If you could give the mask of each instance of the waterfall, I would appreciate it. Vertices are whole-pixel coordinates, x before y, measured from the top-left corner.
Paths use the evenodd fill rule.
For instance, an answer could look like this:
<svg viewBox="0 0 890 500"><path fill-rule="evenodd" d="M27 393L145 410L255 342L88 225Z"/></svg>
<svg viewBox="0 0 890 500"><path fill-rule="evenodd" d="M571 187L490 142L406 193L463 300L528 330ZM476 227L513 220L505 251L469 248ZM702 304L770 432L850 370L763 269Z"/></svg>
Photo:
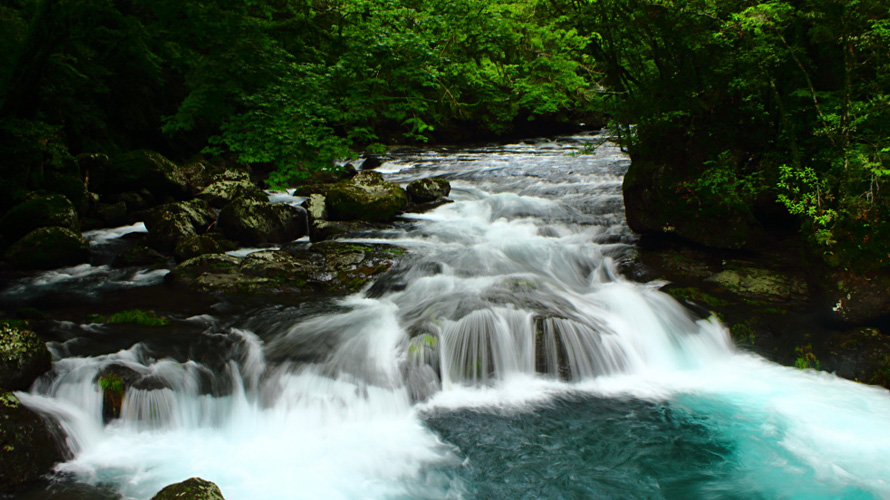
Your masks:
<svg viewBox="0 0 890 500"><path fill-rule="evenodd" d="M631 428L641 450L673 431L680 437L708 435L698 447L723 460L687 484L697 496L715 498L877 498L890 496L890 398L885 390L862 386L824 374L783 368L736 349L719 320L696 318L654 284L632 283L616 272L616 261L630 257L635 239L624 224L619 185L628 160L606 142L592 155L568 156L592 137L566 138L543 149L531 144L453 151L409 153L380 167L397 183L437 174L451 179L454 202L424 214L408 214L401 224L375 238L354 241L395 244L408 250L405 260L363 293L322 303L260 305L244 311L221 303L205 315L189 319L176 339L141 338L122 351L98 354L86 351L78 339L103 334L102 328L78 326L69 343L53 343L54 370L20 398L27 405L59 422L73 456L56 471L83 483L110 485L125 499L147 499L167 484L197 475L218 483L228 500L313 498L358 499L513 497L534 490L542 497L596 476L599 465L582 448L575 462L558 458L602 413L605 430ZM617 472L634 463L629 481L614 491L592 480L579 495L590 497L667 497L669 481L630 456L603 467ZM129 376L118 419L103 422L103 393L95 380L112 368ZM518 474L521 464L541 456L544 466L486 487L487 475ZM560 432L559 422L566 422L565 439L557 443L534 441ZM504 434L487 434L483 421L494 427L509 422ZM692 458L658 456L666 464ZM547 477L553 463L566 470Z"/></svg>

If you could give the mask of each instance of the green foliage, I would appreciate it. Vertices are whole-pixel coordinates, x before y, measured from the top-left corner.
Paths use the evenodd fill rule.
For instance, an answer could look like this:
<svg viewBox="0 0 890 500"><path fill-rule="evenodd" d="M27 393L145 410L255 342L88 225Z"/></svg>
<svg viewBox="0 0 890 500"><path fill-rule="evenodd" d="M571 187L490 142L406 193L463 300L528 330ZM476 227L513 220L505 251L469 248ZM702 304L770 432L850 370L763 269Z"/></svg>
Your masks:
<svg viewBox="0 0 890 500"><path fill-rule="evenodd" d="M120 375L113 373L109 373L102 376L97 379L97 384L103 392L109 392L118 397L122 397L125 391L124 382Z"/></svg>
<svg viewBox="0 0 890 500"><path fill-rule="evenodd" d="M155 327L160 326L165 326L170 324L170 320L166 318L158 316L150 311L144 311L137 309L130 309L111 314L103 321L108 324L121 323Z"/></svg>
<svg viewBox="0 0 890 500"><path fill-rule="evenodd" d="M798 369L820 369L821 364L814 353L812 351L812 346L809 344L795 347L795 352L798 356L794 363L794 367Z"/></svg>

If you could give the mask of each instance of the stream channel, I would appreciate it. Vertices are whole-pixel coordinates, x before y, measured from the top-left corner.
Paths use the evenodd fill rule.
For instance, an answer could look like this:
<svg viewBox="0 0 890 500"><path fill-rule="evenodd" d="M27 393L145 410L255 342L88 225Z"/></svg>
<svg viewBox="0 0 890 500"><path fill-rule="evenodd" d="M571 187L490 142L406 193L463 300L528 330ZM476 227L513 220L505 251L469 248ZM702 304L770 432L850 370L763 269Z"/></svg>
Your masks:
<svg viewBox="0 0 890 500"><path fill-rule="evenodd" d="M621 276L616 267L634 257L636 236L626 227L620 185L630 160L603 135L592 134L485 147L402 150L378 169L388 178L404 185L413 180L438 175L451 181L453 202L423 214L405 214L392 229L351 240L357 243L386 243L407 249L400 262L363 292L347 297L219 296L176 290L162 282L167 270L115 269L97 263L34 275L11 284L1 297L4 303L53 310L49 347L54 357L54 369L18 398L60 425L71 457L57 466L51 486L9 499L149 499L163 486L195 476L217 483L227 500L325 499L890 499L890 393L823 373L780 366L736 347L717 319L698 319L658 288L665 283L635 283ZM120 418L103 425L102 395L94 377L111 363L127 366L149 381L126 392ZM133 308L151 309L174 322L162 329L124 325L84 324L84 313ZM96 255L114 253L126 232L145 230L138 225L90 233Z"/></svg>

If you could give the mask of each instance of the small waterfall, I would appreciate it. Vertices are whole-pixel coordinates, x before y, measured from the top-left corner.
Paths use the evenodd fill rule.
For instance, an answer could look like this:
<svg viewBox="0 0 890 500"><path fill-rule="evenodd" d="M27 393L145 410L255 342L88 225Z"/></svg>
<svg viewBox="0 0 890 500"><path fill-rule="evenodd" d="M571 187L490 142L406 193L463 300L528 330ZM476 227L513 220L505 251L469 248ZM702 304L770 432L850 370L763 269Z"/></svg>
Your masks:
<svg viewBox="0 0 890 500"><path fill-rule="evenodd" d="M147 335L118 353L80 354L75 333L69 345L53 344L54 370L20 398L26 405L59 422L73 456L57 468L85 483L114 485L124 499L148 499L164 485L196 475L215 481L229 500L316 498L336 499L473 498L476 491L462 473L482 465L467 451L445 443L426 425L430 415L471 410L452 419L458 429L487 409L532 413L565 394L655 402L655 410L618 412L623 419L649 414L665 432L677 431L656 406L661 404L713 419L709 429L736 454L719 467L735 467L727 486L706 485L715 497L792 498L795 490L863 493L862 498L890 495L890 476L877 465L888 462L890 398L885 392L822 375L785 369L737 351L717 319L698 320L654 284L633 284L616 273L615 261L630 258L634 238L624 224L619 185L628 160L606 142L593 156L567 156L584 144L576 139L539 149L529 144L457 152L424 152L385 163L385 171L397 183L434 175L450 178L454 203L411 216L377 238L354 241L396 244L409 250L404 263L380 279L369 292L318 304L283 305L227 314L225 303L185 322L180 336L157 339ZM553 467L566 465L560 443L547 442L496 456L514 474L513 461L548 452L555 458L532 473L505 478L504 484L534 485ZM103 392L97 378L112 371L128 380L118 419L103 421ZM578 467L549 480L568 488L578 476L599 471L596 456L582 455ZM520 447L549 434L555 423L546 420L516 440ZM468 441L497 452L508 436L482 434ZM638 476L646 473L633 449L614 468L630 463ZM110 339L100 327L80 326L82 338ZM666 496L657 482L655 490L628 492L628 496ZM638 487L650 479L633 480L609 492ZM683 457L660 456L649 461L669 463ZM627 423L610 415L607 429ZM694 419L691 429L708 427ZM640 446L660 440L650 435Z"/></svg>

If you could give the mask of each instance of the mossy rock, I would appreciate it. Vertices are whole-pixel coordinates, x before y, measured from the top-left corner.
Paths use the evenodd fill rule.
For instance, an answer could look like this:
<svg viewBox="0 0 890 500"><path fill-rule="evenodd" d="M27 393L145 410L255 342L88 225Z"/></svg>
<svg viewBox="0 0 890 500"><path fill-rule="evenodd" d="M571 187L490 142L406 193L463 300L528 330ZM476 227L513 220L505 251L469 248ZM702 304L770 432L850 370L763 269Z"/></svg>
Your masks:
<svg viewBox="0 0 890 500"><path fill-rule="evenodd" d="M62 461L63 457L44 419L24 406L12 393L0 391L0 492L9 492L21 489L36 481L49 472L55 463Z"/></svg>
<svg viewBox="0 0 890 500"><path fill-rule="evenodd" d="M127 389L133 386L136 381L141 377L140 374L131 368L120 364L113 364L105 366L94 378L93 381L103 393L103 405L102 410L103 422L107 424L113 420L120 417L124 399Z"/></svg>
<svg viewBox="0 0 890 500"><path fill-rule="evenodd" d="M746 205L739 203L730 204L720 200L712 199L700 193L691 193L686 186L686 177L689 173L666 165L643 161L633 161L624 178L623 191L627 223L632 230L640 234L674 235L704 246L723 249L755 249L763 238L762 229L751 211Z"/></svg>
<svg viewBox="0 0 890 500"><path fill-rule="evenodd" d="M793 275L773 270L754 267L741 267L734 269L727 269L708 277L707 281L713 282L719 286L744 297L760 300L779 302L803 302L807 296L807 289L804 281Z"/></svg>
<svg viewBox="0 0 890 500"><path fill-rule="evenodd" d="M146 266L161 267L168 264L168 258L156 250L142 245L137 245L126 250L117 256L111 264L115 267L129 267L138 266L142 267Z"/></svg>
<svg viewBox="0 0 890 500"><path fill-rule="evenodd" d="M222 234L216 233L209 233L200 235L191 235L178 240L174 249L174 255L178 261L184 261L205 254L222 253L236 249L236 245L232 242L223 238Z"/></svg>
<svg viewBox="0 0 890 500"><path fill-rule="evenodd" d="M68 228L58 227L42 227L33 231L14 243L5 253L5 259L15 267L23 269L50 269L84 263L88 262L90 257L89 243L79 234Z"/></svg>
<svg viewBox="0 0 890 500"><path fill-rule="evenodd" d="M79 230L78 215L74 206L64 195L39 192L31 192L23 202L11 208L0 220L0 232L10 241L15 241L38 228L55 226L62 227L75 231Z"/></svg>
<svg viewBox="0 0 890 500"><path fill-rule="evenodd" d="M268 195L248 179L240 180L222 180L214 182L198 193L197 197L205 201L211 206L217 208L222 208L236 199L241 198L246 198L257 201L263 202L268 201Z"/></svg>
<svg viewBox="0 0 890 500"><path fill-rule="evenodd" d="M88 212L90 204L90 194L83 179L77 176L55 172L49 172L46 176L44 186L48 191L61 194L71 202L79 215L83 216Z"/></svg>
<svg viewBox="0 0 890 500"><path fill-rule="evenodd" d="M333 220L341 220L390 221L404 208L408 201L406 192L398 184L384 180L381 174L371 171L362 171L349 181L333 185L328 191L326 197L326 204L329 218Z"/></svg>
<svg viewBox="0 0 890 500"><path fill-rule="evenodd" d="M829 272L819 281L826 287L825 294L833 311L840 319L853 324L861 324L890 316L890 272L882 271L865 275L846 270L836 269Z"/></svg>
<svg viewBox="0 0 890 500"><path fill-rule="evenodd" d="M449 195L451 188L450 184L447 180L440 178L427 178L413 181L407 185L406 190L410 200L416 203L422 203L431 202Z"/></svg>
<svg viewBox="0 0 890 500"><path fill-rule="evenodd" d="M138 150L119 155L112 158L108 166L92 176L92 186L95 191L101 194L111 194L129 191L137 191L144 188L149 190L159 199L169 196L175 199L182 199L188 195L188 180L182 169L159 153L148 150Z"/></svg>
<svg viewBox="0 0 890 500"><path fill-rule="evenodd" d="M51 369L51 356L44 343L33 331L4 324L0 324L0 390L10 391L21 390L27 390L39 376Z"/></svg>
<svg viewBox="0 0 890 500"><path fill-rule="evenodd" d="M305 209L284 204L277 204L245 198L239 198L223 208L219 215L218 223L221 231L227 238L245 245L258 245L272 243L286 243L299 238L306 234L307 228L307 217Z"/></svg>
<svg viewBox="0 0 890 500"><path fill-rule="evenodd" d="M148 240L150 246L162 251L174 251L179 243L206 232L216 219L215 214L204 200L192 200L187 202L178 202L161 205L144 213L145 223L149 233Z"/></svg>
<svg viewBox="0 0 890 500"><path fill-rule="evenodd" d="M182 482L173 484L164 488L154 496L151 500L224 500L222 493L218 486L211 482L197 477L193 477Z"/></svg>

